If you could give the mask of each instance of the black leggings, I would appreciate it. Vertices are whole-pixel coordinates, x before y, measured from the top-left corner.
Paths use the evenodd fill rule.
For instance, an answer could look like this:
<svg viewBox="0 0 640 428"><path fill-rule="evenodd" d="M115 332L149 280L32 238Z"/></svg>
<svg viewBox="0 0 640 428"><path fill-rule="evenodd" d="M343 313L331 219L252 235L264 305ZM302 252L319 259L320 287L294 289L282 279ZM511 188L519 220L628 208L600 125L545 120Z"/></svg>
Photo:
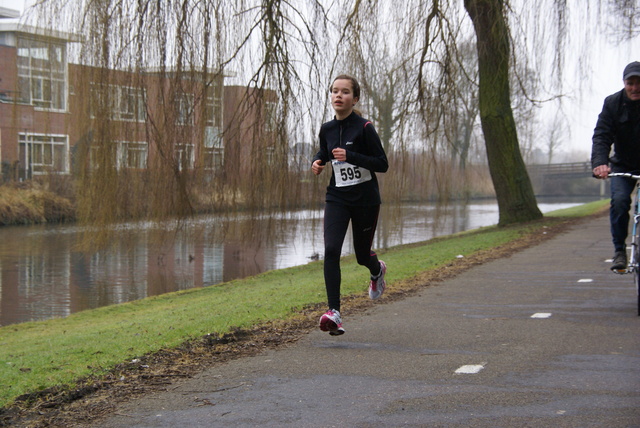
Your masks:
<svg viewBox="0 0 640 428"><path fill-rule="evenodd" d="M371 249L379 215L380 205L370 206L348 206L337 203L327 202L325 207L324 226L325 257L324 262L324 274L329 308L340 311L340 295L341 279L340 260L344 241L350 220L352 227L354 248L358 264L367 267L373 277L380 273L380 265L376 254Z"/></svg>

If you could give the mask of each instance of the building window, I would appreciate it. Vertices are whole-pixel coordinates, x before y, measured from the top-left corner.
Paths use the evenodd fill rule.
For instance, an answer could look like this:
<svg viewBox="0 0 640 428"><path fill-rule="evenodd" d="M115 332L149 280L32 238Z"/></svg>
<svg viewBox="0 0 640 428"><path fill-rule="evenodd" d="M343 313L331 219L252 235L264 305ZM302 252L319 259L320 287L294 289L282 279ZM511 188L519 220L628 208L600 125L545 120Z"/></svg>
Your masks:
<svg viewBox="0 0 640 428"><path fill-rule="evenodd" d="M147 165L148 150L148 146L146 142L118 142L118 163L117 165L118 169L128 168L129 169L145 169Z"/></svg>
<svg viewBox="0 0 640 428"><path fill-rule="evenodd" d="M222 104L221 85L214 84L207 89L205 112L205 126L209 127L220 128L222 127Z"/></svg>
<svg viewBox="0 0 640 428"><path fill-rule="evenodd" d="M66 49L64 44L26 38L19 38L17 42L17 57L19 101L39 108L66 111L67 64L66 59Z"/></svg>
<svg viewBox="0 0 640 428"><path fill-rule="evenodd" d="M217 170L223 167L224 161L224 149L221 132L219 128L214 126L206 126L204 136L204 152L203 156L204 160L204 168L207 170Z"/></svg>
<svg viewBox="0 0 640 428"><path fill-rule="evenodd" d="M220 82L216 80L207 88L206 93L205 118L204 139L204 150L203 154L204 162L204 167L206 170L213 171L221 169L224 162L224 148L222 138L223 114L222 97L222 86Z"/></svg>
<svg viewBox="0 0 640 428"><path fill-rule="evenodd" d="M119 87L117 92L118 96L115 113L118 116L119 120L125 120L142 122L146 120L146 113L144 99L144 90L140 88L124 87Z"/></svg>
<svg viewBox="0 0 640 428"><path fill-rule="evenodd" d="M195 161L194 152L194 144L175 144L175 158L179 171L193 169Z"/></svg>
<svg viewBox="0 0 640 428"><path fill-rule="evenodd" d="M269 165L275 165L276 156L275 155L275 147L266 147L265 150L266 164Z"/></svg>
<svg viewBox="0 0 640 428"><path fill-rule="evenodd" d="M99 116L98 112L106 108L111 120L120 121L127 121L144 122L146 119L145 96L145 90L142 88L112 85L92 85L91 91L92 97L91 108L91 117L95 118Z"/></svg>
<svg viewBox="0 0 640 428"><path fill-rule="evenodd" d="M194 98L192 94L181 94L176 100L175 104L176 114L176 124L181 125L194 125Z"/></svg>
<svg viewBox="0 0 640 428"><path fill-rule="evenodd" d="M204 134L204 146L207 148L222 148L223 146L222 139L222 135L219 127L206 126Z"/></svg>
<svg viewBox="0 0 640 428"><path fill-rule="evenodd" d="M268 101L264 103L264 129L267 133L271 133L277 131L278 123L278 105L276 102Z"/></svg>
<svg viewBox="0 0 640 428"><path fill-rule="evenodd" d="M65 174L69 172L68 152L69 154L68 137L65 135L19 134L20 158L22 164L27 171L27 176L48 174L53 173Z"/></svg>
<svg viewBox="0 0 640 428"><path fill-rule="evenodd" d="M223 165L224 155L224 149L220 148L206 148L204 151L204 166L206 170L216 170L221 169Z"/></svg>
<svg viewBox="0 0 640 428"><path fill-rule="evenodd" d="M95 145L91 147L90 156L90 162L91 168L97 170L103 167L111 167L115 166L117 170L126 169L146 169L148 156L148 144L145 142L135 142L117 141L106 147L99 145ZM109 152L102 152L107 149Z"/></svg>

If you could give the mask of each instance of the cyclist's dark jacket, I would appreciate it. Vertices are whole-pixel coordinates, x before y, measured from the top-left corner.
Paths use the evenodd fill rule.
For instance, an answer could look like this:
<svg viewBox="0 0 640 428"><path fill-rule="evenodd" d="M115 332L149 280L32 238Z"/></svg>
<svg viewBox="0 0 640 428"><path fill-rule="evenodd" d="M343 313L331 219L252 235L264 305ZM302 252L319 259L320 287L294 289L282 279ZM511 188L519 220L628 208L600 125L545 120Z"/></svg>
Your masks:
<svg viewBox="0 0 640 428"><path fill-rule="evenodd" d="M369 206L381 204L379 188L375 172L386 172L388 168L388 161L379 137L372 123L353 112L343 120L334 119L322 125L319 134L320 149L313 159L312 163L319 159L328 168L332 171L330 183L327 188L326 201L340 203L353 206ZM344 148L347 152L346 162L356 166L368 169L371 173L372 180L352 186L342 187L336 187L335 177L331 163L333 156L331 152L335 148Z"/></svg>
<svg viewBox="0 0 640 428"><path fill-rule="evenodd" d="M591 158L592 168L602 165L610 165L613 172L640 172L640 101L632 101L628 98L624 89L610 96L605 99L602 111L599 115L592 140L592 151ZM609 158L612 144L613 146L613 155Z"/></svg>

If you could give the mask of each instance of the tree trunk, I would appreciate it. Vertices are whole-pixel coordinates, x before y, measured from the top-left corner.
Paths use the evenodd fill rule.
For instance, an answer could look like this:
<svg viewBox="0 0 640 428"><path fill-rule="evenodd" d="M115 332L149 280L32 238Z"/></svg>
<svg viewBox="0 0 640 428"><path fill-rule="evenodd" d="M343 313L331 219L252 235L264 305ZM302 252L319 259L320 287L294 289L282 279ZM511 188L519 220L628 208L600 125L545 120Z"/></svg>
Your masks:
<svg viewBox="0 0 640 428"><path fill-rule="evenodd" d="M509 57L510 53L508 29L503 14L503 0L464 0L465 8L473 23L476 35L479 66L479 107L490 172L496 195L499 208L499 225L528 221L541 218L542 214L538 208L533 190L519 147L516 128L510 101L509 76Z"/></svg>

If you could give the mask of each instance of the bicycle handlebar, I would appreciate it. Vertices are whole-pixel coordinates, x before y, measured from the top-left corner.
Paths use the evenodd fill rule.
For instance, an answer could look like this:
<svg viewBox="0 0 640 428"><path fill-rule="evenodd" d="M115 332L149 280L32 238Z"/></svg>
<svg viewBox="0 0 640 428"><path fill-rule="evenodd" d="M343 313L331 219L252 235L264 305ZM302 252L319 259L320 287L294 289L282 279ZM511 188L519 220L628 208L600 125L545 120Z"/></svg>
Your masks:
<svg viewBox="0 0 640 428"><path fill-rule="evenodd" d="M640 180L640 175L636 175L629 173L610 173L609 172L608 177L624 177L631 178L636 180Z"/></svg>

